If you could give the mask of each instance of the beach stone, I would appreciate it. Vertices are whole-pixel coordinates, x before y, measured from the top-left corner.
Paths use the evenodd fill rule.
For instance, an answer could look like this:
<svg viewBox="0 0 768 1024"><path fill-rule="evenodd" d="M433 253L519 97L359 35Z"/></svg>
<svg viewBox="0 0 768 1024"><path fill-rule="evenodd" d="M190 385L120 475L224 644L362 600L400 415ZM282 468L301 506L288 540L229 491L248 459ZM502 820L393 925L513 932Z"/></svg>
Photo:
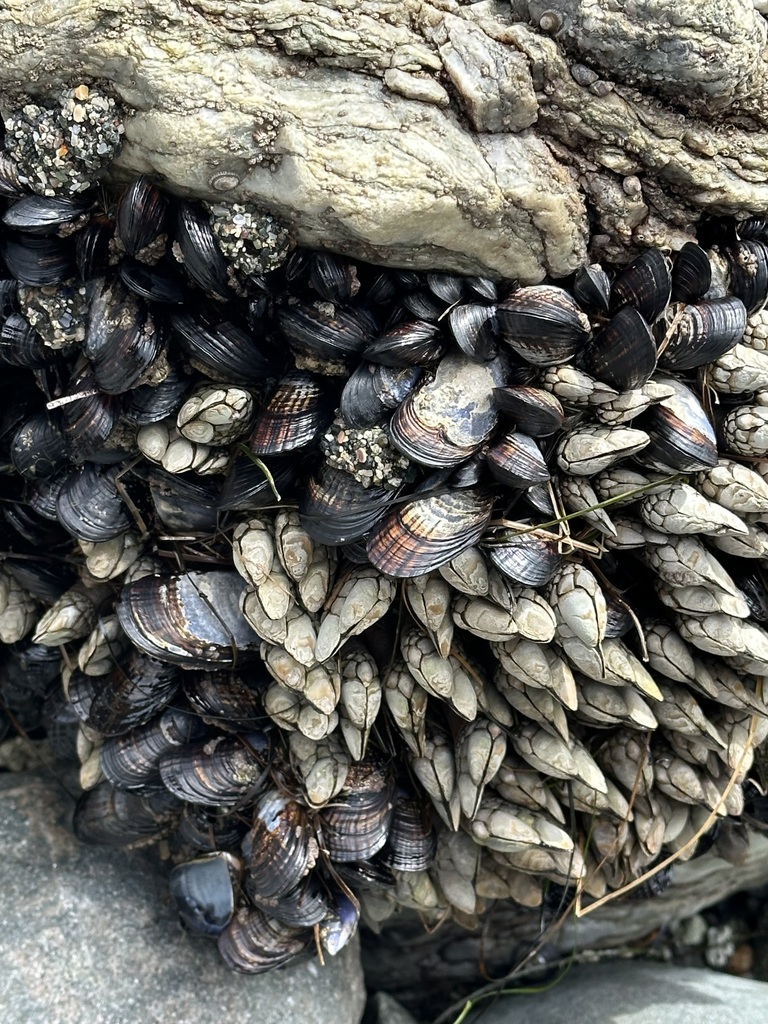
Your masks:
<svg viewBox="0 0 768 1024"><path fill-rule="evenodd" d="M219 1024L223 1021L258 1020L259 1024L359 1024L364 1009L365 992L356 941L322 967L316 959L259 977L239 975L226 969L213 943L184 934L169 898L163 872L146 854L83 846L69 830L73 801L54 776L25 772L0 775L0 890L4 894L0 911L0 1003L2 1024L28 1024L32 1021L49 1021L56 1024L169 1024Z"/></svg>
<svg viewBox="0 0 768 1024"><path fill-rule="evenodd" d="M565 1021L576 1021L580 1024L732 1024L764 1024L768 1016L768 983L739 978L701 968L687 968L641 961L620 961L573 968L558 984L545 991L525 996L503 997L481 1003L467 1018L467 1023L482 1020L482 1024L516 1024L523 1020L528 1024L561 1024Z"/></svg>

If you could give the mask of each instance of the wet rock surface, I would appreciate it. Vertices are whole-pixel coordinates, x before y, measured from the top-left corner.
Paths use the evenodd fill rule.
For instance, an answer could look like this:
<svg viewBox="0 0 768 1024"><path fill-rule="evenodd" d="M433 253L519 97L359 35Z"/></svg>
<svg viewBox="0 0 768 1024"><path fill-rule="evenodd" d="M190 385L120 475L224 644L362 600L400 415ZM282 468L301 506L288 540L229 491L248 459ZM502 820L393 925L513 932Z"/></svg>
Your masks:
<svg viewBox="0 0 768 1024"><path fill-rule="evenodd" d="M706 970L636 962L629 963L618 962L575 968L558 984L549 990L527 996L501 997L466 1018L468 1022L482 1020L483 1024L510 1024L524 1019L529 1024L561 1024L563 1020L577 1021L581 1024L722 1024L737 1020L742 1024L764 1024L768 1004L768 984L729 976Z"/></svg>
<svg viewBox="0 0 768 1024"><path fill-rule="evenodd" d="M244 977L226 970L213 943L185 936L170 903L162 871L142 854L85 847L77 842L69 829L72 801L54 778L30 772L0 775L0 890L4 895L0 916L0 1005L4 1024L47 1020L62 1024L133 1024L138 1021L204 1024L230 1020L258 1019L261 1024L358 1023L363 1013L364 989L356 942L322 968L316 959L261 977Z"/></svg>

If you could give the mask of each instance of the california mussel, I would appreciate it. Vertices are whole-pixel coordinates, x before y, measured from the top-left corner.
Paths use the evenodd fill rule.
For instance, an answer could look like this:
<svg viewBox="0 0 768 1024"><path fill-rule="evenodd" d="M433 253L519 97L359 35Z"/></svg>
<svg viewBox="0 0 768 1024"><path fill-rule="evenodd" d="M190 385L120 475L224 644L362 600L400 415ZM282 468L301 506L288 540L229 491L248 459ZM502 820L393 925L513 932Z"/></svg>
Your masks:
<svg viewBox="0 0 768 1024"><path fill-rule="evenodd" d="M471 926L491 899L538 906L546 884L580 885L586 898L623 886L671 852L690 857L710 813L730 822L731 850L744 841L742 785L768 729L765 565L768 547L768 225L762 219L720 224L710 252L690 242L673 259L651 249L613 276L591 264L566 284L527 285L367 266L325 252L290 251L289 235L273 216L242 206L207 207L168 195L145 177L132 183L109 210L88 186L120 142L113 104L83 86L64 95L59 112L33 106L7 120L0 189L5 197L0 240L2 507L7 533L0 579L1 696L16 723L33 730L41 717L59 757L80 757L84 791L74 819L82 841L134 847L165 841L175 861L170 889L188 929L216 938L226 963L251 973L282 966L317 943L333 954L349 940L361 915L375 926L401 905ZM68 157L60 137L74 123L79 147ZM34 152L23 125L44 140Z"/></svg>

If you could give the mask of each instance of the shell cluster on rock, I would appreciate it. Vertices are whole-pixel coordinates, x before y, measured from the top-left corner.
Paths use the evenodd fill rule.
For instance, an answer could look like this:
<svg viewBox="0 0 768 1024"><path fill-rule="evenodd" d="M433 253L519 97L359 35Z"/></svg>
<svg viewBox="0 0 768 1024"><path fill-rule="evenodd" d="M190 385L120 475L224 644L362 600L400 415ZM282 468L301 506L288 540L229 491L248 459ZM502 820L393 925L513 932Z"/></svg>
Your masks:
<svg viewBox="0 0 768 1024"><path fill-rule="evenodd" d="M13 721L32 731L41 720L58 756L80 758L83 789L73 824L82 841L136 847L165 841L175 862L170 885L186 928L215 938L228 965L253 974L281 966L315 946L337 953L363 918L375 927L400 905L471 926L492 899L539 906L548 885L580 886L585 899L621 888L671 853L691 857L711 815L728 823L731 856L744 844L745 789L755 752L768 733L768 605L763 568L768 549L768 222L717 223L709 251L691 242L673 257L651 249L614 274L590 264L566 282L529 285L369 266L327 253L291 250L289 234L268 211L178 200L142 176L106 210L91 184L118 146L121 128L113 102L80 85L53 111L30 105L8 118L0 167L1 459L5 540L0 576L0 696ZM60 152L73 123L78 146Z"/></svg>

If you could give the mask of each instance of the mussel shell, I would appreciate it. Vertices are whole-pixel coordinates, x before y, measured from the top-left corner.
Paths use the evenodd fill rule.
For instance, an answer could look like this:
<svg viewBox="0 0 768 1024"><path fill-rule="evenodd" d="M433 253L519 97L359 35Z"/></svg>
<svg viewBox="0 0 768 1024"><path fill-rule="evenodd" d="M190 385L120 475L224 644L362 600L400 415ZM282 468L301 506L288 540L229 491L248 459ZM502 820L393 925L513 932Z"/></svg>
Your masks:
<svg viewBox="0 0 768 1024"><path fill-rule="evenodd" d="M218 520L218 488L196 474L171 474L153 466L147 475L151 500L156 516L167 531L183 535L193 531L209 535L215 532Z"/></svg>
<svg viewBox="0 0 768 1024"><path fill-rule="evenodd" d="M488 554L493 564L506 576L515 582L534 587L540 587L549 582L562 563L563 557L558 551L557 542L539 538L534 533L502 533L495 535L494 543L488 545Z"/></svg>
<svg viewBox="0 0 768 1024"><path fill-rule="evenodd" d="M118 395L138 385L146 375L163 349L163 339L144 302L123 286L119 279L113 278L92 283L88 330L83 349L90 362L99 389L108 394Z"/></svg>
<svg viewBox="0 0 768 1024"><path fill-rule="evenodd" d="M254 892L246 878L245 887L246 893L251 902L279 921L295 927L312 927L324 919L329 911L328 899L324 890L314 873L310 873L290 892L279 898L265 898Z"/></svg>
<svg viewBox="0 0 768 1024"><path fill-rule="evenodd" d="M212 306L202 309L192 310L184 309L169 315L169 324L183 351L194 365L213 380L219 380L231 384L259 384L272 373L274 356L269 354L249 332L236 324L222 318L222 312Z"/></svg>
<svg viewBox="0 0 768 1024"><path fill-rule="evenodd" d="M534 437L549 436L563 425L565 414L560 401L552 394L539 388L522 385L494 389L494 398L498 408L510 418L521 431Z"/></svg>
<svg viewBox="0 0 768 1024"><path fill-rule="evenodd" d="M170 792L187 802L215 807L234 807L243 806L254 798L266 779L269 763L269 744L264 735L251 733L246 736L220 736L206 742L188 745L165 755L160 761L159 768L163 783Z"/></svg>
<svg viewBox="0 0 768 1024"><path fill-rule="evenodd" d="M653 248L645 251L628 265L613 283L611 295L611 309L614 313L628 305L633 306L648 323L653 323L669 302L671 291L671 265L669 259L658 249Z"/></svg>
<svg viewBox="0 0 768 1024"><path fill-rule="evenodd" d="M233 571L214 570L207 572L194 571L166 578L145 577L124 586L115 607L123 630L136 647L153 657L189 668L207 668L211 665L232 666L258 649L260 640L240 612L240 598L245 586L244 581Z"/></svg>
<svg viewBox="0 0 768 1024"><path fill-rule="evenodd" d="M595 377L620 391L629 390L640 387L650 379L656 366L657 352L656 345L645 319L634 307L627 305L620 309L612 318L609 323L593 336L585 348L584 357L586 367Z"/></svg>
<svg viewBox="0 0 768 1024"><path fill-rule="evenodd" d="M461 301L465 292L465 279L455 274L443 273L427 273L426 278L427 284L433 294L446 303L452 305Z"/></svg>
<svg viewBox="0 0 768 1024"><path fill-rule="evenodd" d="M386 772L379 766L362 762L350 768L345 786L333 801L318 812L323 844L332 861L344 862L366 860L378 852L386 843L393 814L392 793L392 784Z"/></svg>
<svg viewBox="0 0 768 1024"><path fill-rule="evenodd" d="M100 391L92 371L84 365L77 368L69 382L67 390L68 395L83 394L86 396L69 401L61 406L60 412L63 430L71 461L81 462L94 456L102 450L105 443L115 428L120 414L120 400L118 396L111 396Z"/></svg>
<svg viewBox="0 0 768 1024"><path fill-rule="evenodd" d="M317 853L317 847L305 808L285 794L274 788L262 793L255 806L252 827L242 845L247 874L247 891L252 898L254 894L266 899L275 899L285 896L298 885L314 864Z"/></svg>
<svg viewBox="0 0 768 1024"><path fill-rule="evenodd" d="M420 320L437 322L445 312L445 302L441 301L431 292L422 290L414 290L402 296L402 305L414 316Z"/></svg>
<svg viewBox="0 0 768 1024"><path fill-rule="evenodd" d="M75 239L75 260L79 277L86 282L94 278L102 277L112 261L112 247L115 227L113 219L105 214L97 213L92 215L87 225L77 232Z"/></svg>
<svg viewBox="0 0 768 1024"><path fill-rule="evenodd" d="M205 725L194 715L180 709L167 707L162 713L145 724L125 734L107 738L100 750L100 766L106 778L118 789L138 789L153 781L160 782L159 761L169 752L202 736L206 730Z"/></svg>
<svg viewBox="0 0 768 1024"><path fill-rule="evenodd" d="M327 915L321 923L318 930L321 943L324 949L332 956L337 955L349 942L356 933L360 915L360 903L339 889L335 889L331 907Z"/></svg>
<svg viewBox="0 0 768 1024"><path fill-rule="evenodd" d="M175 695L179 682L177 669L132 649L127 659L116 665L107 679L90 677L94 689L89 700L82 699L87 695L87 687L77 671L70 682L70 697L73 701L73 681L77 686L77 712L85 723L105 736L119 736L147 723L166 707Z"/></svg>
<svg viewBox="0 0 768 1024"><path fill-rule="evenodd" d="M384 514L393 500L393 492L377 487L366 488L350 475L324 462L307 483L300 497L299 512L302 525L314 541L332 546L344 544L363 537Z"/></svg>
<svg viewBox="0 0 768 1024"><path fill-rule="evenodd" d="M456 342L467 357L479 362L487 362L498 356L498 341L496 333L496 307L473 303L454 307L448 317L450 328Z"/></svg>
<svg viewBox="0 0 768 1024"><path fill-rule="evenodd" d="M343 420L351 427L363 427L380 423L394 407L400 404L421 379L423 372L420 367L399 367L393 368L374 363L363 362L349 377L342 392L340 400L340 413Z"/></svg>
<svg viewBox="0 0 768 1024"><path fill-rule="evenodd" d="M535 366L552 366L571 360L589 338L590 328L589 321L570 294L560 287L547 285L536 285L519 289L497 307L497 319L503 340L520 356Z"/></svg>
<svg viewBox="0 0 768 1024"><path fill-rule="evenodd" d="M183 302L186 294L184 284L179 275L175 264L169 259L150 266L130 257L126 257L119 263L118 272L121 280L132 292L144 300L167 304L179 304Z"/></svg>
<svg viewBox="0 0 768 1024"><path fill-rule="evenodd" d="M13 234L5 231L0 238L0 253L13 277L23 284L31 286L42 286L61 283L71 277L74 271L73 251L67 241L55 238Z"/></svg>
<svg viewBox="0 0 768 1024"><path fill-rule="evenodd" d="M322 252L312 252L309 257L309 286L319 293L322 298L330 302L341 303L348 302L356 296L360 289L360 282L358 278L356 264L334 253Z"/></svg>
<svg viewBox="0 0 768 1024"><path fill-rule="evenodd" d="M181 202L178 209L176 225L176 241L182 254L184 267L191 279L205 291L225 300L232 299L233 293L230 284L228 264L217 243L212 230L208 213L199 206L189 202Z"/></svg>
<svg viewBox="0 0 768 1024"><path fill-rule="evenodd" d="M586 311L593 315L605 315L609 312L610 294L610 278L598 263L581 266L574 276L573 289L573 295L578 304Z"/></svg>
<svg viewBox="0 0 768 1024"><path fill-rule="evenodd" d="M497 423L498 413L493 397L493 389L504 383L505 372L501 359L479 364L468 359L465 355L453 352L440 361L433 379L426 379L410 393L396 410L390 422L390 435L393 444L409 458L424 465L441 468L456 466L474 454L490 437Z"/></svg>
<svg viewBox="0 0 768 1024"><path fill-rule="evenodd" d="M311 929L298 929L268 917L258 908L241 908L218 939L219 952L228 967L241 973L258 974L283 966L298 957L307 947L312 936Z"/></svg>
<svg viewBox="0 0 768 1024"><path fill-rule="evenodd" d="M118 790L105 781L82 794L75 808L73 820L73 830L77 838L83 843L119 847L134 847L151 845L168 835L172 830L181 807L179 801L168 792L158 791L145 795Z"/></svg>
<svg viewBox="0 0 768 1024"><path fill-rule="evenodd" d="M312 443L333 419L334 402L323 379L307 372L293 371L284 376L266 404L258 414L248 444L250 449L258 455L277 455L295 451Z"/></svg>
<svg viewBox="0 0 768 1024"><path fill-rule="evenodd" d="M416 497L396 507L372 531L367 544L368 557L372 564L386 574L399 578L408 578L429 572L445 564L479 540L489 521L493 505L493 494L483 489L468 488L460 490L445 490L423 497Z"/></svg>
<svg viewBox="0 0 768 1024"><path fill-rule="evenodd" d="M336 306L329 309L327 304L298 302L280 309L277 317L280 329L289 342L293 351L309 358L343 363L351 365L373 339L376 328L371 317L361 308Z"/></svg>
<svg viewBox="0 0 768 1024"><path fill-rule="evenodd" d="M41 721L46 733L46 739L54 755L59 761L77 764L79 760L77 750L80 730L78 718L68 701L58 680L48 688L42 708Z"/></svg>
<svg viewBox="0 0 768 1024"><path fill-rule="evenodd" d="M658 377L659 382L674 388L674 394L654 405L642 418L642 426L651 438L650 444L642 451L641 461L682 472L697 472L716 466L718 461L717 443L713 427L696 395L686 386L674 378Z"/></svg>
<svg viewBox="0 0 768 1024"><path fill-rule="evenodd" d="M55 353L50 347L46 346L35 330L20 313L10 312L0 330L0 363L10 366L24 367L30 369L43 369L55 359Z"/></svg>
<svg viewBox="0 0 768 1024"><path fill-rule="evenodd" d="M125 251L131 256L136 256L168 229L169 203L168 196L145 175L141 175L124 190L117 204L115 230L120 243Z"/></svg>
<svg viewBox="0 0 768 1024"><path fill-rule="evenodd" d="M427 807L413 796L401 791L395 799L393 816L387 841L377 856L378 861L397 871L425 871L433 864L437 847L437 836L431 821L431 814Z"/></svg>
<svg viewBox="0 0 768 1024"><path fill-rule="evenodd" d="M541 451L532 437L521 433L510 433L490 447L486 453L486 464L495 478L512 488L525 488L549 480L550 474Z"/></svg>
<svg viewBox="0 0 768 1024"><path fill-rule="evenodd" d="M93 195L81 194L71 196L51 196L31 195L25 196L10 205L2 216L2 222L7 228L30 235L43 236L57 235L61 229L73 228L93 204Z"/></svg>
<svg viewBox="0 0 768 1024"><path fill-rule="evenodd" d="M239 811L233 811L195 804L185 804L177 830L176 839L181 846L194 852L234 851L238 850L248 827L243 821Z"/></svg>
<svg viewBox="0 0 768 1024"><path fill-rule="evenodd" d="M710 288L712 276L712 267L708 256L705 250L695 242L688 242L681 248L674 261L671 274L671 303L692 303L703 297Z"/></svg>
<svg viewBox="0 0 768 1024"><path fill-rule="evenodd" d="M768 244L761 241L746 240L738 242L725 253L730 267L729 288L732 294L742 300L749 315L764 307L768 294Z"/></svg>
<svg viewBox="0 0 768 1024"><path fill-rule="evenodd" d="M29 478L47 477L54 474L61 466L66 457L66 445L58 425L53 421L50 414L43 412L35 415L23 423L14 436L11 446L11 458L16 469L22 475Z"/></svg>
<svg viewBox="0 0 768 1024"><path fill-rule="evenodd" d="M680 316L659 357L659 363L664 368L677 371L692 369L714 361L735 346L743 336L747 321L747 310L741 299L733 296L685 306L681 313L673 307L669 313L674 317Z"/></svg>
<svg viewBox="0 0 768 1024"><path fill-rule="evenodd" d="M256 729L262 724L265 716L261 701L260 692L268 683L266 675L258 681L251 672L247 678L230 671L185 673L183 685L184 691L191 708L199 714L203 720L226 731L245 732Z"/></svg>
<svg viewBox="0 0 768 1024"><path fill-rule="evenodd" d="M58 519L65 529L79 539L97 543L123 534L132 524L132 518L116 487L116 480L121 471L119 465L101 469L90 462L73 471L67 476L58 493L57 504Z"/></svg>
<svg viewBox="0 0 768 1024"><path fill-rule="evenodd" d="M193 383L193 379L173 369L158 385L144 384L134 388L126 398L123 408L124 418L138 426L159 422L178 411Z"/></svg>
<svg viewBox="0 0 768 1024"><path fill-rule="evenodd" d="M295 457L275 458L264 462L270 475L251 457L244 455L233 460L219 495L218 507L222 511L249 511L273 504L276 500L275 489L283 497L295 480L301 467Z"/></svg>
<svg viewBox="0 0 768 1024"><path fill-rule="evenodd" d="M176 866L169 875L169 891L183 922L191 932L208 937L217 937L231 921L235 907L235 896L232 875L231 855L224 853L214 853L208 856Z"/></svg>
<svg viewBox="0 0 768 1024"><path fill-rule="evenodd" d="M438 325L430 322L417 320L398 324L379 336L363 350L363 357L369 361L391 367L425 366L435 363L444 356L447 350L447 343L441 335Z"/></svg>

